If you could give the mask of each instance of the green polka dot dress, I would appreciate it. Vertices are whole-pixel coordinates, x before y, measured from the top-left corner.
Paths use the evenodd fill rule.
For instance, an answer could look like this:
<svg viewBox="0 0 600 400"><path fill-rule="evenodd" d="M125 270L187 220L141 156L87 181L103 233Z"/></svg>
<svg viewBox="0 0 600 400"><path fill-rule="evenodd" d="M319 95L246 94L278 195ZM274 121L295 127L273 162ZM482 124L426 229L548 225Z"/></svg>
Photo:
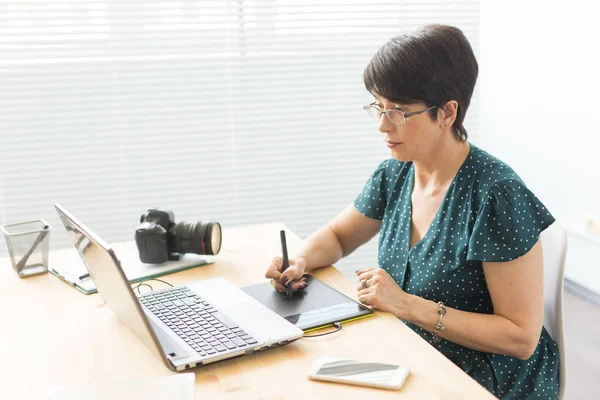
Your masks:
<svg viewBox="0 0 600 400"><path fill-rule="evenodd" d="M553 217L510 167L493 156L471 144L470 152L451 184L425 236L410 249L411 197L414 178L414 164L388 159L378 167L354 202L357 209L368 217L381 220L378 262L395 280L404 291L436 302L443 301L447 306L464 311L492 314L493 307L484 276L482 261L500 262L513 260L527 253L537 241L541 232L554 222ZM480 352L443 339L436 347L448 358L495 395L503 399L558 399L558 346L543 328L535 353L525 361L510 356ZM427 341L431 343L432 333L410 323L405 323Z"/></svg>

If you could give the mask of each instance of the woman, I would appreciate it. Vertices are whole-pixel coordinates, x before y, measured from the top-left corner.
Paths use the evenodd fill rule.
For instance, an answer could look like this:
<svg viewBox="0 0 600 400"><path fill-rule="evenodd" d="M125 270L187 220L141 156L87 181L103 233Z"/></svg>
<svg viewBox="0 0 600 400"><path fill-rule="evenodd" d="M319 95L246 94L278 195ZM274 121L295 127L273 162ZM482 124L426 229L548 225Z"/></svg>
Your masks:
<svg viewBox="0 0 600 400"><path fill-rule="evenodd" d="M290 268L281 274L281 258L274 259L266 274L276 289L282 291L290 284L295 291L307 287L303 274L319 267L333 264L379 233L379 267L359 271L358 299L364 304L395 315L496 396L507 399L558 398L558 347L543 327L543 294L542 249L538 235L555 220L508 165L468 142L463 123L478 75L478 65L469 43L460 30L452 26L426 26L415 34L394 38L379 50L364 71L364 83L375 99L364 108L377 119L379 130L393 157L380 164L353 203L327 225L310 235L299 254L290 260Z"/></svg>

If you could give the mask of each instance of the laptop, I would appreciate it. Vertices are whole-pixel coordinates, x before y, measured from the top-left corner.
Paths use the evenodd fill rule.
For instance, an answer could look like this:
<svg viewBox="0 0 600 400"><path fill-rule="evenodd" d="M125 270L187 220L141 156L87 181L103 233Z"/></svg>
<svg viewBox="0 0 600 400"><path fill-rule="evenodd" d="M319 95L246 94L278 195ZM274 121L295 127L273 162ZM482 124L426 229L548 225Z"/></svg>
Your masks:
<svg viewBox="0 0 600 400"><path fill-rule="evenodd" d="M80 222L58 203L55 208L69 236L81 257L103 300L111 310L170 370L179 371L287 344L303 336L303 331L259 302L239 288L223 278L206 279L182 286L135 295L113 250L100 238ZM85 236L86 247L79 245Z"/></svg>

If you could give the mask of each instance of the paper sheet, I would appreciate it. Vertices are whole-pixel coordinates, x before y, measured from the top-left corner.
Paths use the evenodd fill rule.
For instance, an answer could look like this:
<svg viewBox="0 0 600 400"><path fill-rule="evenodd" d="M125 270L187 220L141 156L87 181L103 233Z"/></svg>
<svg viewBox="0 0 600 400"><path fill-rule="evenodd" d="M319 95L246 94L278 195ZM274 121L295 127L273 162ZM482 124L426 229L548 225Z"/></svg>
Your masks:
<svg viewBox="0 0 600 400"><path fill-rule="evenodd" d="M163 377L154 377L141 380L92 384L62 387L57 387L49 388L45 394L45 399L50 400L114 400L129 399L162 400L166 399L175 400L195 400L195 374L191 373L185 373Z"/></svg>

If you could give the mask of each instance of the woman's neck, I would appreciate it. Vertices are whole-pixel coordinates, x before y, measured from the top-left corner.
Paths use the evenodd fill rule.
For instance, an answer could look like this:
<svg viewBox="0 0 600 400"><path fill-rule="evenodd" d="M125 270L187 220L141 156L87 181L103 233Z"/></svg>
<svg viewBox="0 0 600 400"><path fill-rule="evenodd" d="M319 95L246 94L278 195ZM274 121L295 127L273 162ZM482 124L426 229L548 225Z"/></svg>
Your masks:
<svg viewBox="0 0 600 400"><path fill-rule="evenodd" d="M445 192L468 155L470 150L470 144L465 141L460 141L453 137L439 142L428 155L426 159L413 161L415 175L414 188L425 194L434 196L440 192Z"/></svg>

